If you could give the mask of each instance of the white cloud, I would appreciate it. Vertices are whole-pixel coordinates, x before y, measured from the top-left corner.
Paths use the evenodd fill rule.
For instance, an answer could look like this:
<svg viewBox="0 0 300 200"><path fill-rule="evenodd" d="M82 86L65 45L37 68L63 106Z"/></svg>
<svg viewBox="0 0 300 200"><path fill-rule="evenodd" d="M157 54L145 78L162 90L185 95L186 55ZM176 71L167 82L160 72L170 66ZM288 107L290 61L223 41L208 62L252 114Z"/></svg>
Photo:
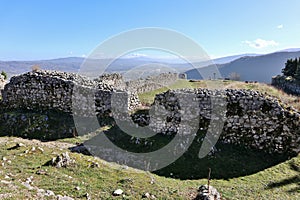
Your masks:
<svg viewBox="0 0 300 200"><path fill-rule="evenodd" d="M253 48L260 49L272 46L278 46L278 43L273 40L264 40L259 38L253 41L244 41L243 43L247 44L248 46Z"/></svg>
<svg viewBox="0 0 300 200"><path fill-rule="evenodd" d="M277 29L282 29L283 27L283 25L281 24L277 26Z"/></svg>

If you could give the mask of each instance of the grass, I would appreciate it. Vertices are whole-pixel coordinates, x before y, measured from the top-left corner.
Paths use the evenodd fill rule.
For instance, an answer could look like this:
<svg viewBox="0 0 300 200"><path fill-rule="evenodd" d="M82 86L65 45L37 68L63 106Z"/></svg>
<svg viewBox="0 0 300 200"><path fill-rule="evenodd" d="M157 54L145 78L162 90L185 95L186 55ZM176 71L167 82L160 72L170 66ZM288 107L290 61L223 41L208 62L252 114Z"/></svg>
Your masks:
<svg viewBox="0 0 300 200"><path fill-rule="evenodd" d="M147 106L151 105L154 100L154 98L156 94L164 92L170 89L174 89L189 88L193 88L193 84L190 82L186 80L182 79L177 81L171 85L160 88L149 92L142 93L138 95L140 100L142 104Z"/></svg>
<svg viewBox="0 0 300 200"><path fill-rule="evenodd" d="M297 96L295 96L287 94L281 90L278 89L270 85L262 83L249 83L247 84L243 82L233 81L227 81L229 82L225 83L225 88L238 89L244 89L255 90L260 92L269 96L275 97L279 99L285 104L293 107L298 110L300 110L300 98Z"/></svg>
<svg viewBox="0 0 300 200"><path fill-rule="evenodd" d="M178 80L178 81L168 87L164 87L156 90L140 94L139 95L140 100L142 104L148 106L152 104L154 100L156 94L164 92L170 89L174 89L191 88L189 89L198 88L208 88L208 86L214 84L219 86L220 88L218 89L244 89L255 90L267 95L275 97L281 100L284 104L289 105L293 107L298 110L300 110L300 99L299 97L287 94L281 90L278 89L270 85L262 83L246 83L238 81L224 81L220 80L214 81L200 81L190 82L187 80Z"/></svg>
<svg viewBox="0 0 300 200"><path fill-rule="evenodd" d="M142 104L148 106L152 104L154 100L155 95L166 91L172 89L181 89L185 88L190 89L203 87L201 88L207 88L207 85L209 85L212 83L214 83L214 81L201 81L191 82L185 79L179 79L174 83L168 86L163 87L152 91L139 94L139 98Z"/></svg>
<svg viewBox="0 0 300 200"><path fill-rule="evenodd" d="M36 190L29 190L20 184L33 175L33 181L32 185L47 190L52 190L56 194L67 195L77 199L86 199L85 194L89 193L92 199L141 199L142 195L147 192L153 194L159 199L191 199L195 196L197 188L201 185L207 183L206 179L190 180L181 180L170 178L162 177L151 173L129 168L88 156L75 153L70 153L71 158L76 161L74 165L66 168L57 168L43 165L56 155L67 150L59 148L48 147L41 143L37 143L33 144L31 140L21 140L27 146L11 150L7 150L16 144L16 138L1 137L0 150L0 155L2 165L0 165L0 180L10 181L9 185L2 181L0 183L0 194L7 194L7 199L37 199ZM210 183L221 192L224 199L300 199L300 184L299 180L300 176L300 156L298 156L279 164L254 174L235 178L223 179L213 179ZM35 145L42 146L44 153L38 151L24 154L24 151L30 149ZM113 197L112 192L118 188L123 189L125 197ZM98 162L100 166L96 168L89 167L92 161ZM47 171L45 175L39 175L35 173L39 170ZM3 157L12 162L3 161ZM80 190L76 190L75 187L80 187ZM198 169L205 171L208 169ZM154 180L154 184L150 182ZM9 178L5 177L7 174Z"/></svg>

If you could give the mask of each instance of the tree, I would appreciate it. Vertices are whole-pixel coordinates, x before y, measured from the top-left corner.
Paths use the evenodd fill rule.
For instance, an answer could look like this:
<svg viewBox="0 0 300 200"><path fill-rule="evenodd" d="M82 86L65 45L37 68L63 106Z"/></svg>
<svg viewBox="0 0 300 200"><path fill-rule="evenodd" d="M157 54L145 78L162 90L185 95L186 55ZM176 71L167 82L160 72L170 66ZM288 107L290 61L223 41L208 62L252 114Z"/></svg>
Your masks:
<svg viewBox="0 0 300 200"><path fill-rule="evenodd" d="M282 73L286 76L290 76L294 77L296 73L297 67L298 62L299 64L297 57L294 61L293 59L288 59L286 63L285 64L285 68L282 69Z"/></svg>
<svg viewBox="0 0 300 200"><path fill-rule="evenodd" d="M1 74L4 78L6 80L8 77L6 72L2 71Z"/></svg>
<svg viewBox="0 0 300 200"><path fill-rule="evenodd" d="M298 62L296 71L294 77L296 80L300 82L300 62Z"/></svg>

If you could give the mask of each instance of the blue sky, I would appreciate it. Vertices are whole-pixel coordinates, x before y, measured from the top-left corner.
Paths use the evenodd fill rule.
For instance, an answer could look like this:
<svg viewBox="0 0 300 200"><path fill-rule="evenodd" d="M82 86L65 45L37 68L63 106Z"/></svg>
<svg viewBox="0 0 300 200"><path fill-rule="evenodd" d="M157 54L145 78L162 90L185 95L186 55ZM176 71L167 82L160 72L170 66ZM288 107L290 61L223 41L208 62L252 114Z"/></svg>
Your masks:
<svg viewBox="0 0 300 200"><path fill-rule="evenodd" d="M53 0L49 1L31 0L22 1L16 0L0 0L0 60L29 60L88 55L100 43L111 36L130 29L145 27L158 27L172 29L182 33L194 40L212 57L246 53L265 53L293 47L300 47L300 0L246 0L242 1L234 0L189 0L185 1L173 0L137 0L83 1Z"/></svg>

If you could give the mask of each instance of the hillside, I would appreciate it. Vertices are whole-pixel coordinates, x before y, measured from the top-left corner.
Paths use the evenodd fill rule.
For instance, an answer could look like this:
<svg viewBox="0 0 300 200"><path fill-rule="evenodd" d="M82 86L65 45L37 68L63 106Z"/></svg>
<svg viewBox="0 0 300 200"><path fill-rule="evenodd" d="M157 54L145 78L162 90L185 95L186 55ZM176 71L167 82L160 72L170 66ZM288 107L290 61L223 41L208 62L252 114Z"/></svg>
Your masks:
<svg viewBox="0 0 300 200"><path fill-rule="evenodd" d="M10 77L19 74L29 71L31 71L31 67L34 65L38 65L45 69L59 70L69 72L74 72L78 71L79 68L84 59L83 58L75 57L69 57L71 58L67 58L48 60L28 61L0 61L0 69L6 72Z"/></svg>
<svg viewBox="0 0 300 200"><path fill-rule="evenodd" d="M190 180L180 180L158 176L152 173L142 171L111 163L89 156L74 153L70 153L70 158L74 160L73 164L66 167L60 168L44 165L52 158L61 153L70 151L67 148L75 144L63 142L43 142L10 137L0 137L0 153L1 157L0 176L0 199L57 199L58 195L71 197L77 199L141 199L147 192L158 199L192 199L196 196L198 186L208 183L206 179ZM299 184L299 177L300 155L282 163L266 169L257 173L236 178L222 179L215 179L211 180L211 184L221 192L223 199L230 199L234 200L247 199L268 199L272 200L283 199L300 199ZM113 196L112 193L117 189L121 189L125 192L123 196ZM16 148L16 144L25 144Z"/></svg>
<svg viewBox="0 0 300 200"><path fill-rule="evenodd" d="M232 72L235 72L241 75L241 80L249 80L267 83L271 83L271 77L280 74L282 69L284 66L287 59L293 58L300 57L300 51L293 52L277 52L269 54L263 55L253 56L249 56L243 57L228 63L222 64L217 64L222 76L225 77L229 77ZM193 69L186 71L188 79L201 79L201 77L196 69Z"/></svg>

